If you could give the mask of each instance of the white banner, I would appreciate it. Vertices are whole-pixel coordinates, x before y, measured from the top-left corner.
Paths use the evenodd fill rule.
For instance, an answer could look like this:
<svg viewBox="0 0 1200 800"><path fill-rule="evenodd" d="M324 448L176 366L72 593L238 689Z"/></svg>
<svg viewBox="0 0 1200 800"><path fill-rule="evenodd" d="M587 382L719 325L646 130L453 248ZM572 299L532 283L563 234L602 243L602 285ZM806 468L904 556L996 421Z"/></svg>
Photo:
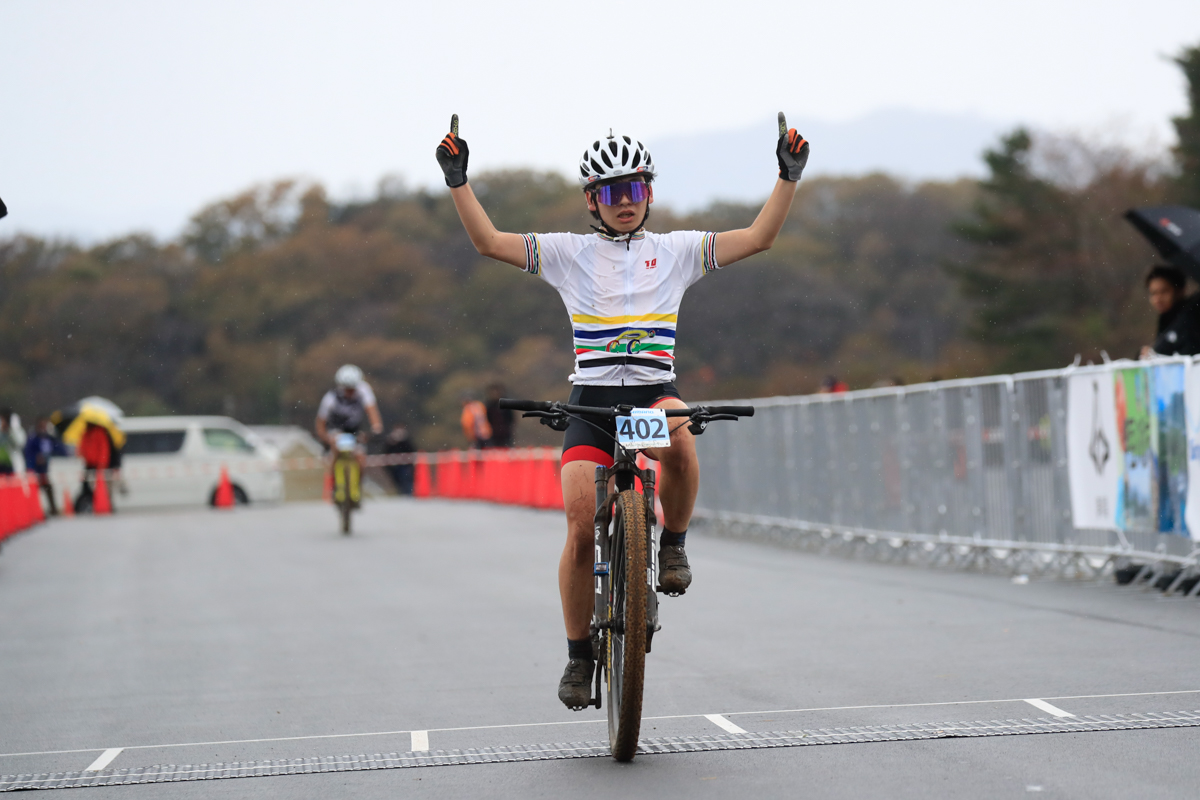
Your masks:
<svg viewBox="0 0 1200 800"><path fill-rule="evenodd" d="M1186 370L1185 387L1185 406L1186 412L1188 480L1185 513L1185 520L1192 539L1200 541L1200 366L1189 363Z"/></svg>
<svg viewBox="0 0 1200 800"><path fill-rule="evenodd" d="M1074 526L1080 528L1116 530L1122 526L1118 516L1121 507L1123 454L1116 418L1114 377L1109 369L1070 376L1068 387L1068 422L1067 441L1069 478Z"/></svg>

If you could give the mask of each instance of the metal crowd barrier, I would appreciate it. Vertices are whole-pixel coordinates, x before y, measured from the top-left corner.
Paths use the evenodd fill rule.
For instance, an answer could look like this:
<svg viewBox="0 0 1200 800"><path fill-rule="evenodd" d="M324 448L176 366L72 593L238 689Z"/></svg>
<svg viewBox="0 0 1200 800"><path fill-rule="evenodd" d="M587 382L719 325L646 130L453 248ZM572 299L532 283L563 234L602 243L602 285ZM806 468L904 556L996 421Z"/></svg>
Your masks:
<svg viewBox="0 0 1200 800"><path fill-rule="evenodd" d="M1069 369L831 394L746 400L757 407L757 416L733 425L712 426L696 441L701 454L701 485L695 518L724 534L776 540L806 549L914 563L1007 571L1015 574L1089 578L1116 572L1139 581L1200 594L1196 543L1184 536L1144 532L1076 529L1073 525L1067 462L1067 404Z"/></svg>

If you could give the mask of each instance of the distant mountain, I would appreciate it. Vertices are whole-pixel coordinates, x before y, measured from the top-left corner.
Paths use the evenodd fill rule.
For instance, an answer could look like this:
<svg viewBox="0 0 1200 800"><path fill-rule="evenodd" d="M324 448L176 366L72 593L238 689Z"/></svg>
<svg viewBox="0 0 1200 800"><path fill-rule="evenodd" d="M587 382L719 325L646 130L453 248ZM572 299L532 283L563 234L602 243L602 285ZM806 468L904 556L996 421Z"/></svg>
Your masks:
<svg viewBox="0 0 1200 800"><path fill-rule="evenodd" d="M812 142L812 153L805 175L853 175L881 170L906 179L951 179L963 176L980 176L983 172L981 152L1014 124L972 116L895 109L878 111L844 123L802 118L789 119L789 124ZM680 210L697 209L714 200L758 200L770 190L776 134L775 119L766 119L747 128L665 138L649 144L663 180L656 187L656 199Z"/></svg>

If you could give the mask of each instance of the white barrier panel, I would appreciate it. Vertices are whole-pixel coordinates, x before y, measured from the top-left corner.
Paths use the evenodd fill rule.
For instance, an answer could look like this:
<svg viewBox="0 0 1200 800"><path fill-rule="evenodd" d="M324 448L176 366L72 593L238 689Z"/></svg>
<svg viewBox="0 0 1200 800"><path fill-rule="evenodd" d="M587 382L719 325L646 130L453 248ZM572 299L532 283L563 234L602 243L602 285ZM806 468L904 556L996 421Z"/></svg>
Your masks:
<svg viewBox="0 0 1200 800"><path fill-rule="evenodd" d="M1121 466L1123 454L1117 425L1113 375L1111 371L1098 369L1070 376L1068 392L1068 460L1073 522L1077 528L1118 530L1117 515L1121 490Z"/></svg>

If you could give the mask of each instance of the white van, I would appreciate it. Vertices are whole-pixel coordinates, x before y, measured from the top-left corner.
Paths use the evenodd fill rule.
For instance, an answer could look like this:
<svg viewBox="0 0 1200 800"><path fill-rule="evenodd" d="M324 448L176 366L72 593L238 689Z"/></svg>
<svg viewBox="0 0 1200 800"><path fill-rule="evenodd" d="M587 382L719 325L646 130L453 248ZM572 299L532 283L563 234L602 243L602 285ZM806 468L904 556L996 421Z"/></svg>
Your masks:
<svg viewBox="0 0 1200 800"><path fill-rule="evenodd" d="M221 416L162 416L158 417L124 417L118 423L127 437L122 453L121 479L125 491L110 486L113 503L117 509L169 506L199 506L212 503L222 467L228 470L236 502L277 502L283 499L283 480L279 464L279 453L236 420ZM70 486L75 494L83 465L77 458L52 460L51 476L56 486Z"/></svg>

